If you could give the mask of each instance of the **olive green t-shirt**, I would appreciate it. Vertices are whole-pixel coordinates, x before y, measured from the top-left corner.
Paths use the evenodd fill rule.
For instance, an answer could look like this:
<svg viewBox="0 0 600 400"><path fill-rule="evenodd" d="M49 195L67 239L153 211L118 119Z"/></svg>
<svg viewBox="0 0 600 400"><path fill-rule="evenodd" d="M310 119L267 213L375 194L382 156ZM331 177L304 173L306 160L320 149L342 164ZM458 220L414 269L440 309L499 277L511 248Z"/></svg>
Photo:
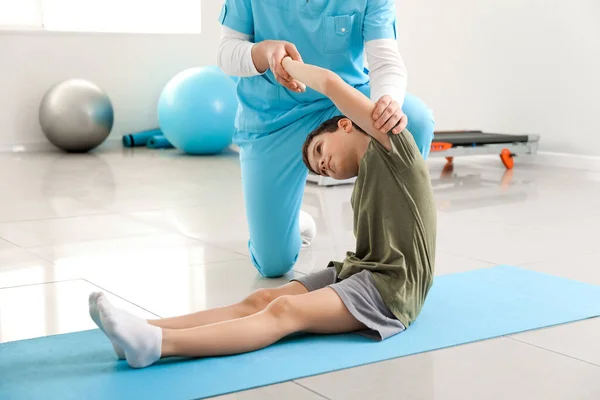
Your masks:
<svg viewBox="0 0 600 400"><path fill-rule="evenodd" d="M338 279L343 280L362 270L371 271L376 287L389 310L407 327L417 318L433 281L436 238L437 216L428 169L425 160L419 151L411 133L406 130L397 135L391 134L392 150L388 152L380 143L373 139L360 163L358 176L353 190L351 202L354 214L354 233L356 237L356 251L348 253L343 263L333 262L338 274Z"/></svg>

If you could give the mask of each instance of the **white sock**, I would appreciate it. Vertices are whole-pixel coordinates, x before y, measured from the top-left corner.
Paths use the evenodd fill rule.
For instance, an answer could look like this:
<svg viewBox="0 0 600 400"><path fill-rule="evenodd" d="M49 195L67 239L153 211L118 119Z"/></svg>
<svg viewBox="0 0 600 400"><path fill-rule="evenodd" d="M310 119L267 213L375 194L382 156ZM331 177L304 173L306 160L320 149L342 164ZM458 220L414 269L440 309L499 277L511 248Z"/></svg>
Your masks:
<svg viewBox="0 0 600 400"><path fill-rule="evenodd" d="M100 319L105 333L113 344L123 349L125 357L129 365L134 368L141 368L149 366L159 360L161 355L162 339L162 329L158 327L148 324L146 320L133 315L125 311L116 308L108 301L104 295L100 295L97 299L97 305Z"/></svg>
<svg viewBox="0 0 600 400"><path fill-rule="evenodd" d="M98 298L104 295L100 292L92 292L89 297L89 312L90 316L94 322L103 333L106 334L104 327L100 318L97 303ZM113 343L113 347L116 354L119 359L125 359L125 354L123 349L119 346Z"/></svg>

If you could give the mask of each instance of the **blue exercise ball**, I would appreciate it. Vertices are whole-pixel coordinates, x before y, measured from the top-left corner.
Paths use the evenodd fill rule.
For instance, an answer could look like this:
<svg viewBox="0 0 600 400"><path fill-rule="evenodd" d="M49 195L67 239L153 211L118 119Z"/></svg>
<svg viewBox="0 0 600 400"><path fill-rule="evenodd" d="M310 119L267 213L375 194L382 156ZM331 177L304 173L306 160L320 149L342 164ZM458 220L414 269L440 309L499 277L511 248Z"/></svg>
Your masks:
<svg viewBox="0 0 600 400"><path fill-rule="evenodd" d="M178 74L169 81L161 93L158 104L158 118L160 127L165 137L174 147L188 154L206 155L219 153L231 144L234 131L234 122L237 109L236 83L221 71L212 67L199 67L185 70Z"/></svg>
<svg viewBox="0 0 600 400"><path fill-rule="evenodd" d="M203 67L209 70L218 72L219 73L223 73L221 69L217 66L210 66L206 67ZM239 77L236 76L226 75L236 83L239 81Z"/></svg>

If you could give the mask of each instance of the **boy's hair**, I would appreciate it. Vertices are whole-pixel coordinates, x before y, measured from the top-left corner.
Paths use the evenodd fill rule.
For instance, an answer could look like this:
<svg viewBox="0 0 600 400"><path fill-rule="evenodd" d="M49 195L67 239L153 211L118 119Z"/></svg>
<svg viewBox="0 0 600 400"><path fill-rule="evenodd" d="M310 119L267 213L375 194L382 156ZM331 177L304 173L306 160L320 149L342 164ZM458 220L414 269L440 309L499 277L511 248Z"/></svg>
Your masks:
<svg viewBox="0 0 600 400"><path fill-rule="evenodd" d="M338 131L338 125L339 121L347 117L340 115L329 119L320 124L318 127L308 134L302 148L302 158L304 163L310 172L315 174L320 175L318 172L314 171L310 165L308 158L308 148L313 139L320 135L324 133L332 133ZM354 128L361 132L367 133L357 125L352 122Z"/></svg>

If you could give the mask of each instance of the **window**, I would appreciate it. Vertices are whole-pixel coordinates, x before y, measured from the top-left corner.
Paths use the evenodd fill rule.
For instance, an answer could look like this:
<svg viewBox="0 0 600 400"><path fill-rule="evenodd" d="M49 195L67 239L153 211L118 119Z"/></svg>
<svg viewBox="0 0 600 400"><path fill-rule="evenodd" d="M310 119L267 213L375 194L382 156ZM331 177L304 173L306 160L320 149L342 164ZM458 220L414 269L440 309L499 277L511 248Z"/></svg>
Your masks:
<svg viewBox="0 0 600 400"><path fill-rule="evenodd" d="M0 0L0 27L7 28L39 28L42 26L41 7L39 0Z"/></svg>
<svg viewBox="0 0 600 400"><path fill-rule="evenodd" d="M201 21L201 0L161 0L155 1L139 0L0 0L0 27L7 28L34 28L51 31L102 32L145 33L182 33L187 34L200 33Z"/></svg>

